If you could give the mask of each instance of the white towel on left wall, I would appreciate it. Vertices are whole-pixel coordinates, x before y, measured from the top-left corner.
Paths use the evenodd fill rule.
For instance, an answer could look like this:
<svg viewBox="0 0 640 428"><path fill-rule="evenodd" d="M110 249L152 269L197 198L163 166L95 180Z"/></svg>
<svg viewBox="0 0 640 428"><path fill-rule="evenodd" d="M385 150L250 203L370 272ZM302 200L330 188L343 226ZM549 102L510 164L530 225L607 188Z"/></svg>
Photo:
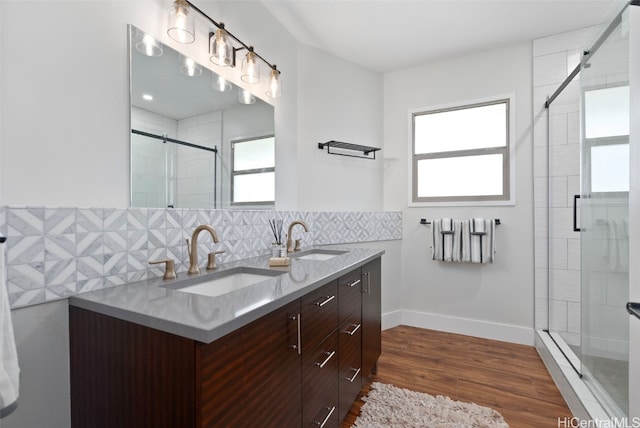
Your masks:
<svg viewBox="0 0 640 428"><path fill-rule="evenodd" d="M19 370L17 353L14 335L6 281L4 245L0 245L0 333L2 336L0 339L1 344L0 349L0 414L2 413L2 409L6 409L16 403L19 393Z"/></svg>

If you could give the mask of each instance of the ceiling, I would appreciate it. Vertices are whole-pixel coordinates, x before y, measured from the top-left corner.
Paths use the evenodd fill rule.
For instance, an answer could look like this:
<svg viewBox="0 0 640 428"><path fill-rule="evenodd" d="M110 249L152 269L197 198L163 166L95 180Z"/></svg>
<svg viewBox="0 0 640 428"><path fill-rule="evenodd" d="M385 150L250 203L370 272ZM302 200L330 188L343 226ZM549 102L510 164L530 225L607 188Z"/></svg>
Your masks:
<svg viewBox="0 0 640 428"><path fill-rule="evenodd" d="M262 0L263 4L288 30L297 40L378 72L388 72L418 65L449 57L453 57L532 40L542 37L606 22L614 0Z"/></svg>

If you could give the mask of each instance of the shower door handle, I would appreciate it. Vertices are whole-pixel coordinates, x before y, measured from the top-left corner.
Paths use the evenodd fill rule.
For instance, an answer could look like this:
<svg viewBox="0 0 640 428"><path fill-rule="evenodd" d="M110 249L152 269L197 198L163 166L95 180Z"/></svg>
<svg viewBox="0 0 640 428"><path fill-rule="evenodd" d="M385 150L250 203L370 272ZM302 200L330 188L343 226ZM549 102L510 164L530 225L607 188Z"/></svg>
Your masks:
<svg viewBox="0 0 640 428"><path fill-rule="evenodd" d="M626 306L626 308L629 314L634 316L640 319L640 303L632 302L628 302Z"/></svg>
<svg viewBox="0 0 640 428"><path fill-rule="evenodd" d="M577 225L577 199L581 199L581 195L577 194L575 196L574 194L573 209L573 231L576 232L580 232L581 230Z"/></svg>

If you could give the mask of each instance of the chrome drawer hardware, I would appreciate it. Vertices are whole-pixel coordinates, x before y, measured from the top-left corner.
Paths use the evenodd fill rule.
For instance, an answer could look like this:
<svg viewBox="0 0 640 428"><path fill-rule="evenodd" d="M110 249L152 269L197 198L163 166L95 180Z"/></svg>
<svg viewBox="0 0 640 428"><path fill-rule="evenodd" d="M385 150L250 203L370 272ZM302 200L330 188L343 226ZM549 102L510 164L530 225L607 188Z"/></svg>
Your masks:
<svg viewBox="0 0 640 428"><path fill-rule="evenodd" d="M334 412L336 408L335 406L331 407L332 408L327 407L324 409L329 410L329 412L325 418L321 423L317 421L315 423L321 428L323 428L330 418Z"/></svg>
<svg viewBox="0 0 640 428"><path fill-rule="evenodd" d="M321 363L315 363L315 365L319 367L321 369L333 358L336 353L336 351L332 351L330 352L326 352L323 354L328 355L326 359Z"/></svg>
<svg viewBox="0 0 640 428"><path fill-rule="evenodd" d="M355 382L354 381L357 377L361 370L360 368L356 369L351 368L353 369L350 370L355 370L355 371L354 375L350 378L346 377L344 377L344 379L351 383Z"/></svg>
<svg viewBox="0 0 640 428"><path fill-rule="evenodd" d="M353 287L359 284L360 284L361 280L359 279L354 280L353 282L346 284L348 287Z"/></svg>
<svg viewBox="0 0 640 428"><path fill-rule="evenodd" d="M362 324L352 324L352 326L354 326L353 330L350 331L346 330L344 332L351 336L352 336L360 329L361 325Z"/></svg>
<svg viewBox="0 0 640 428"><path fill-rule="evenodd" d="M297 321L297 344L293 345L290 345L290 347L297 350L298 355L301 355L301 319L300 314L295 315L297 316L293 316L289 318L292 321Z"/></svg>
<svg viewBox="0 0 640 428"><path fill-rule="evenodd" d="M363 275L365 275L367 279L367 287L365 290L364 286L362 292L370 294L371 283L370 282L370 273L368 272L363 272Z"/></svg>
<svg viewBox="0 0 640 428"><path fill-rule="evenodd" d="M331 295L333 296L326 296L322 302L316 301L314 304L319 307L321 307L325 305L334 299L335 299L335 295Z"/></svg>

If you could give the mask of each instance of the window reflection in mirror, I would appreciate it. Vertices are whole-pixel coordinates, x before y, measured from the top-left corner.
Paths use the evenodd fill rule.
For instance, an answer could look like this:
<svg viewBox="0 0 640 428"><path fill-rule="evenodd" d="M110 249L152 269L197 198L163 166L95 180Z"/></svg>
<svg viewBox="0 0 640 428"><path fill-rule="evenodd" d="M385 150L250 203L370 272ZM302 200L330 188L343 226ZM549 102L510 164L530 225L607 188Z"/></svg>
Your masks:
<svg viewBox="0 0 640 428"><path fill-rule="evenodd" d="M239 103L240 88L228 82L220 82L220 76L130 25L131 125L131 207L218 208L272 208L275 203L275 166L274 107L257 97L254 104ZM253 166L234 166L234 162L254 162ZM258 178L260 189L248 183ZM240 155L234 155L233 146L238 145Z"/></svg>

